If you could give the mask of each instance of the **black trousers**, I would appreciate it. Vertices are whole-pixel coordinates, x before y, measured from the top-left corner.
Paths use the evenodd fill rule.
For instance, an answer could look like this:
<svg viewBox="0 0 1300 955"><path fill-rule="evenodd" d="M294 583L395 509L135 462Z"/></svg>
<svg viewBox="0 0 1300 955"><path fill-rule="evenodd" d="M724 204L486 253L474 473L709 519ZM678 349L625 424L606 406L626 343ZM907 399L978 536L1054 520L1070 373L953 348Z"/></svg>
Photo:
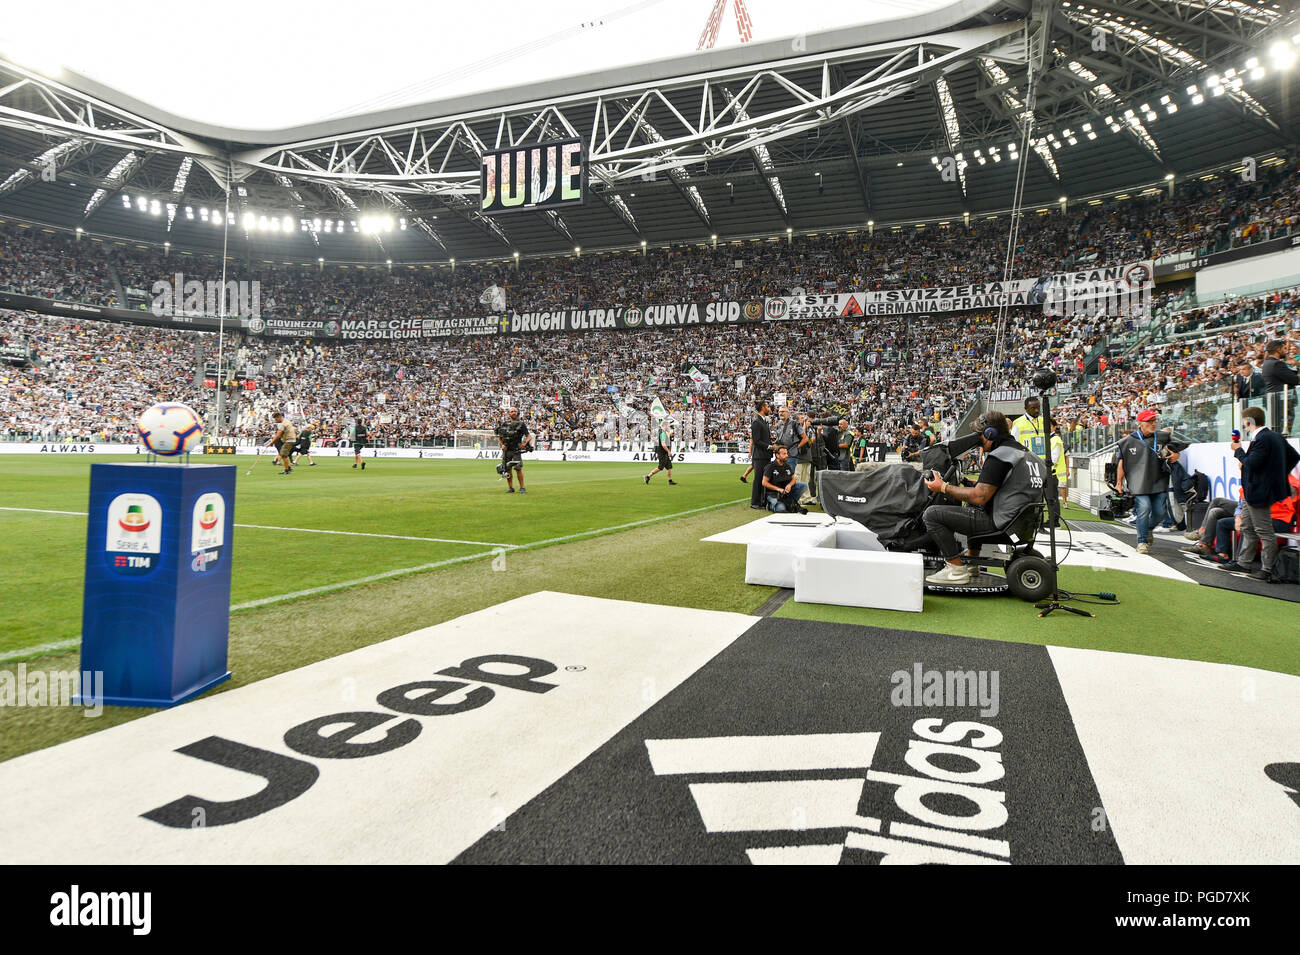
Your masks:
<svg viewBox="0 0 1300 955"><path fill-rule="evenodd" d="M763 473L766 468L771 462L771 456L765 457L751 457L754 469L750 482L752 486L751 491L751 505L760 506L766 508L766 492L762 485Z"/></svg>
<svg viewBox="0 0 1300 955"><path fill-rule="evenodd" d="M933 505L928 507L923 514L924 525L946 560L950 560L962 553L954 533L965 535L990 533L996 529L991 516L982 508L945 505Z"/></svg>

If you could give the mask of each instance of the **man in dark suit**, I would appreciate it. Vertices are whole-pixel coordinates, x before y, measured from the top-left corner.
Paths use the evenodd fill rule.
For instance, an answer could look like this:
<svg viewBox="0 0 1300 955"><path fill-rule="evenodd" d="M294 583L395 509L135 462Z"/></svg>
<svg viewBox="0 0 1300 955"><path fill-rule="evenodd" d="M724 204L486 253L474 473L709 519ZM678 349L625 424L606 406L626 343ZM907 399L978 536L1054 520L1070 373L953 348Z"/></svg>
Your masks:
<svg viewBox="0 0 1300 955"><path fill-rule="evenodd" d="M1261 373L1266 393L1271 396L1268 401L1269 406L1274 418L1275 427L1279 427L1282 420L1283 397L1281 393L1288 389L1292 390L1287 406L1287 419L1285 423L1285 433L1291 433L1295 415L1295 409L1300 393L1294 390L1296 385L1300 383L1300 374L1286 363L1291 344L1285 339L1277 339L1267 343L1265 347L1265 357L1261 365Z"/></svg>
<svg viewBox="0 0 1300 955"><path fill-rule="evenodd" d="M1273 565L1277 555L1277 539L1271 516L1271 505L1291 495L1287 474L1300 462L1300 454L1279 435L1264 426L1265 411L1257 407L1249 407L1243 413L1242 430L1251 441L1249 450L1243 449L1239 439L1230 443L1235 457L1242 462L1242 482L1245 505L1241 527L1242 535L1239 553L1248 560L1258 544L1261 551L1261 567L1249 573L1252 578L1272 582Z"/></svg>
<svg viewBox="0 0 1300 955"><path fill-rule="evenodd" d="M751 462L754 467L755 476L751 496L751 509L766 510L765 499L765 491L762 485L762 474L772 459L772 440L771 429L767 417L772 411L766 399L758 398L755 403L757 413L751 424Z"/></svg>
<svg viewBox="0 0 1300 955"><path fill-rule="evenodd" d="M1267 343L1265 350L1266 356L1261 366L1261 374L1264 380L1266 392L1271 394L1283 391L1287 387L1292 387L1300 383L1300 375L1285 363L1290 346L1286 339L1277 339Z"/></svg>
<svg viewBox="0 0 1300 955"><path fill-rule="evenodd" d="M1237 372L1234 378L1234 386L1235 396L1238 400L1247 401L1264 392L1264 381L1262 375L1254 371L1249 362L1241 362L1237 367Z"/></svg>

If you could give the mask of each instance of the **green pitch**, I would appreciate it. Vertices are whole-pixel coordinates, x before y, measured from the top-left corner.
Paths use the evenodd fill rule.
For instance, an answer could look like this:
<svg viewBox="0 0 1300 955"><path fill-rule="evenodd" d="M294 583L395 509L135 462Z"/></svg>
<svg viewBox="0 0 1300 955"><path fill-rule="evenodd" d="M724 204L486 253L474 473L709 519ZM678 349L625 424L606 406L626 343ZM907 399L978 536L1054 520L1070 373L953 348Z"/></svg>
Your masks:
<svg viewBox="0 0 1300 955"><path fill-rule="evenodd" d="M540 590L752 614L776 591L744 584L745 547L700 540L758 518L747 506L750 487L739 483L740 466L683 465L674 471L680 485L668 488L661 472L647 488L640 479L650 464L525 463L530 493L509 495L487 461L374 460L363 473L346 458L320 456L318 466L278 477L270 459L239 458L234 523L233 544L233 587L229 663L234 675L217 693ZM1032 607L1011 598L925 597L925 613L915 614L786 603L778 614L906 629L1196 659L1300 673L1300 653L1286 626L1291 603L1121 572L1064 568L1063 587L1117 592L1123 604L1097 608L1096 620L1057 616L1039 621ZM89 465L87 457L5 455L0 467L0 668L77 669ZM136 718L149 710L110 707L94 720L73 707L0 708L0 760ZM600 628L600 620L574 620L572 626ZM1068 507L1066 517L1088 519L1092 515Z"/></svg>
<svg viewBox="0 0 1300 955"><path fill-rule="evenodd" d="M549 546L746 498L750 489L737 481L742 467L700 465L676 469L677 486L668 487L663 472L646 487L641 478L653 464L577 464L525 461L528 494L509 494L489 461L369 459L365 470L352 469L352 457L317 456L317 467L303 466L282 477L270 459L239 458L233 534L232 604L238 608L307 591L321 593L379 575L395 576L475 560L497 560L519 547ZM85 516L41 511L85 512L91 462L86 457L12 456L0 460L0 497L5 507L31 510L0 510L0 559L6 569L6 598L0 614L0 658L26 648L67 645L79 637L85 536Z"/></svg>

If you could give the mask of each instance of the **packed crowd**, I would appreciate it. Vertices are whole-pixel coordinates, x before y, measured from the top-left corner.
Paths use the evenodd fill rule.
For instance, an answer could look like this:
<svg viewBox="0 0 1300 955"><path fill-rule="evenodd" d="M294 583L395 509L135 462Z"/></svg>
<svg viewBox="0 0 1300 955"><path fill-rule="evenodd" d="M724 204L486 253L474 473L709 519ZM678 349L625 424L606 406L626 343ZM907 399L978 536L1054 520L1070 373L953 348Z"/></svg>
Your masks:
<svg viewBox="0 0 1300 955"><path fill-rule="evenodd" d="M261 282L263 312L270 316L308 318L445 317L483 314L480 296L493 283L505 289L507 308L522 312L554 309L840 291L957 285L1002 278L1007 223L1003 215L945 227L885 229L736 242L520 260L517 265L463 263L456 267L297 265L228 261L228 278ZM1256 183L1224 178L1180 183L1173 197L1150 196L1044 214L1028 213L1021 227L1014 271L1021 278L1090 265L1118 264L1175 253L1211 251L1234 242L1256 241L1291 228L1300 214L1300 172L1264 169ZM101 304L126 304L126 289L149 292L158 280L169 281L176 271L200 282L221 279L220 261L216 257L153 251L6 224L0 228L0 289Z"/></svg>
<svg viewBox="0 0 1300 955"><path fill-rule="evenodd" d="M270 431L270 413L280 407L317 426L318 441L343 438L345 422L367 415L379 442L448 441L457 430L492 428L506 405L519 407L544 440L606 440L645 416L656 396L704 443L745 442L753 394L783 395L793 408L818 416L833 408L846 411L868 440L897 445L916 422L951 425L981 388L1024 385L1033 369L1049 366L1072 385L1059 411L1082 426L1125 421L1139 408L1159 404L1170 389L1213 383L1239 371L1270 335L1296 332L1295 291L1181 314L1173 330L1206 332L1252 320L1256 325L1228 336L1161 343L1119 360L1081 388L1085 358L1111 335L1139 331L1130 317L1046 314L1041 308L1012 309L1000 333L996 313L830 320L670 330L337 345L227 339L223 364L257 386L230 391L225 429L240 439L257 439ZM304 316L391 317L396 314L474 314L485 283L501 280L515 309L554 307L963 283L999 277L1003 252L998 221L963 228L829 235L751 244L549 259L502 272L483 266L437 269L286 268L263 274L263 312ZM180 400L207 410L214 392L203 381L219 347L213 334L0 312L0 341L31 348L35 362L0 371L0 431L47 440L130 440L138 412L156 400ZM1276 173L1253 184L1187 183L1173 200L1150 199L1028 218L1022 234L1018 274L1044 273L1075 265L1127 261L1269 233L1292 225L1300 175ZM99 303L113 302L116 288L144 288L177 270L173 257L5 225L0 228L0 289ZM207 267L216 263L187 255L186 278ZM1160 300L1172 308L1179 294L1167 292ZM867 370L863 352L880 360Z"/></svg>

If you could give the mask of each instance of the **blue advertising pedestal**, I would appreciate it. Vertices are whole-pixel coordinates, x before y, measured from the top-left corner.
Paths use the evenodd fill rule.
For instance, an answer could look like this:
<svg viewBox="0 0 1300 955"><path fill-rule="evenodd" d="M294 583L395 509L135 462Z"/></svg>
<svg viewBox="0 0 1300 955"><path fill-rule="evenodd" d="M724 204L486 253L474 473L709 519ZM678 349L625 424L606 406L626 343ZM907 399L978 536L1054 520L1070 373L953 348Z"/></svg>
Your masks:
<svg viewBox="0 0 1300 955"><path fill-rule="evenodd" d="M92 464L86 554L81 657L82 671L103 672L104 705L168 707L184 702L228 679L227 656L231 577L231 559L236 467L227 465L146 463L114 464Z"/></svg>

